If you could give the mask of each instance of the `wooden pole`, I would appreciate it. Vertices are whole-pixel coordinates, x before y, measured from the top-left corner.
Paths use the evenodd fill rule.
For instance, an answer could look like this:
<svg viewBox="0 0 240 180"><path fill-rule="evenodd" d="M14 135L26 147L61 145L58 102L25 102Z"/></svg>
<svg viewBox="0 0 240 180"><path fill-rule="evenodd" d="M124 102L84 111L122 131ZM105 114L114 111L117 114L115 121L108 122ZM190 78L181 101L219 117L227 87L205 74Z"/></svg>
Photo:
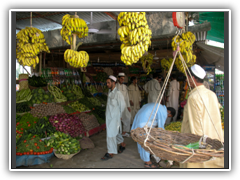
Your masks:
<svg viewBox="0 0 240 180"><path fill-rule="evenodd" d="M42 72L42 52L40 52L40 56L39 65L39 76L41 76Z"/></svg>

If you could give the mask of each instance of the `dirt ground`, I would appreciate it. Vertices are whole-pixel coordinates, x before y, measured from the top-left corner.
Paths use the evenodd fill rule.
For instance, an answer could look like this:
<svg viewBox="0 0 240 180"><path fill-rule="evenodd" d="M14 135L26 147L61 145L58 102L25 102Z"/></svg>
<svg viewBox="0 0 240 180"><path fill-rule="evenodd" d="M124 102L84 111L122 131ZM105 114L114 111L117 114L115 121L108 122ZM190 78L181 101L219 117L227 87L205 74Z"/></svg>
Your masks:
<svg viewBox="0 0 240 180"><path fill-rule="evenodd" d="M51 158L49 163L39 164L41 165L27 166L22 166L17 168L20 169L33 169L35 168L40 169L47 168L51 168L51 164L53 168L76 168L74 169L83 168L144 168L144 163L140 158L137 148L137 143L130 138L132 137L124 138L124 142L127 144L126 148L123 153L115 155L114 156L113 158L106 161L101 160L101 159L107 151L106 140L106 133L107 132L103 131L101 132L90 137L90 138L93 142L95 146L95 148L86 150L81 150L81 152L72 158L68 160L65 160L59 159L55 156Z"/></svg>

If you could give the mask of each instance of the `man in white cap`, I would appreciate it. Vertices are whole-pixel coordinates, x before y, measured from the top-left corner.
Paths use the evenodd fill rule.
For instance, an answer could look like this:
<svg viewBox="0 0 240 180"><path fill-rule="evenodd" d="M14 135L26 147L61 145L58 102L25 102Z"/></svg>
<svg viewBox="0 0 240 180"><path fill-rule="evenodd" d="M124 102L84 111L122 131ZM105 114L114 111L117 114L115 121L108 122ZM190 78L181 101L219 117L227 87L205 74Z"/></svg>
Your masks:
<svg viewBox="0 0 240 180"><path fill-rule="evenodd" d="M219 140L224 143L222 127L221 124L221 117L219 107L219 103L216 94L212 91L206 88L203 84L204 78L206 73L202 67L196 64L189 68L190 74L187 73L189 80L190 85L192 89L187 100L187 104L184 107L183 120L182 122L181 133L190 133L195 134L201 136L206 135L210 138ZM224 168L224 158L216 158L215 160L211 160L203 163L183 163L185 164L180 163L180 168ZM193 79L192 81L190 73Z"/></svg>
<svg viewBox="0 0 240 180"><path fill-rule="evenodd" d="M107 86L109 89L107 102L106 111L106 123L107 143L107 148L108 152L100 159L103 160L107 160L112 158L114 153L115 154L122 153L125 149L126 144L124 143L124 139L121 134L122 130L121 121L121 117L126 105L125 104L124 98L121 92L116 88L116 84L117 78L111 75L107 80ZM117 144L120 144L119 150L117 152Z"/></svg>
<svg viewBox="0 0 240 180"><path fill-rule="evenodd" d="M124 98L126 106L123 113L122 114L122 118L121 116L122 120L121 118L123 125L123 129L122 136L126 137L130 137L130 134L127 132L130 132L131 115L130 102L128 93L128 89L126 85L124 84L123 83L125 78L125 74L123 73L119 73L118 76L118 83L116 85L117 89L121 92Z"/></svg>

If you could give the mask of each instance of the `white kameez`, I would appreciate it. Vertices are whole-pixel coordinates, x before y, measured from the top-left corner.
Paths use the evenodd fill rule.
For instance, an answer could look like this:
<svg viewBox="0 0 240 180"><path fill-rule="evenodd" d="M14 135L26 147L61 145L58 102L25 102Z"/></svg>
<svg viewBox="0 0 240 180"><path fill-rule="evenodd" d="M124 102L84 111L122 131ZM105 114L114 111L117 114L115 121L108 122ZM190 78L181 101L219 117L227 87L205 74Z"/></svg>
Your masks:
<svg viewBox="0 0 240 180"><path fill-rule="evenodd" d="M122 114L122 115L121 119L122 117L123 128L123 132L130 132L130 128L131 114L127 108L129 107L130 109L130 105L128 91L127 86L124 84L117 83L116 86L116 87L122 94L123 95L126 106Z"/></svg>
<svg viewBox="0 0 240 180"><path fill-rule="evenodd" d="M148 92L148 103L153 103L153 102L155 103L159 94L161 90L161 86L159 82L157 81L159 80L153 79L149 81L143 86L143 87L146 92L147 94Z"/></svg>

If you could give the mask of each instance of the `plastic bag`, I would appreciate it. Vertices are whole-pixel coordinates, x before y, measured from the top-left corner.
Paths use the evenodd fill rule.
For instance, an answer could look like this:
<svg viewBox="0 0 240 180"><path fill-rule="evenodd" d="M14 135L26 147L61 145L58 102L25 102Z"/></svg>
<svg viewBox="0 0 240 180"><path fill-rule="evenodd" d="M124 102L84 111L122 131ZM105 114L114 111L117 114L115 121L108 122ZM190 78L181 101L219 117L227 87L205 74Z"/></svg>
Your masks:
<svg viewBox="0 0 240 180"><path fill-rule="evenodd" d="M54 156L54 153L53 152L48 154L42 155L28 155L16 156L16 167L21 166L25 166L36 165L45 163L49 162L49 159Z"/></svg>

